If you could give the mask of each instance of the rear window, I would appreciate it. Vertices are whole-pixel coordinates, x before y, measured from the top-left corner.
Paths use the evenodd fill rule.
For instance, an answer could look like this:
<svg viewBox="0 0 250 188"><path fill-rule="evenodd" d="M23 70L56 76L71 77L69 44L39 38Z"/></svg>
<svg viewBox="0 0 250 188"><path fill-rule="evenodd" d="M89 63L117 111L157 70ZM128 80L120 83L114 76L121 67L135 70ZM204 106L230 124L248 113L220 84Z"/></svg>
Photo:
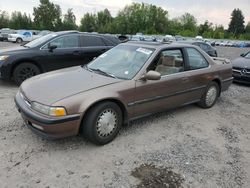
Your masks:
<svg viewBox="0 0 250 188"><path fill-rule="evenodd" d="M200 52L193 48L187 48L187 53L189 61L189 70L201 69L202 68L208 67L208 62L206 60Z"/></svg>

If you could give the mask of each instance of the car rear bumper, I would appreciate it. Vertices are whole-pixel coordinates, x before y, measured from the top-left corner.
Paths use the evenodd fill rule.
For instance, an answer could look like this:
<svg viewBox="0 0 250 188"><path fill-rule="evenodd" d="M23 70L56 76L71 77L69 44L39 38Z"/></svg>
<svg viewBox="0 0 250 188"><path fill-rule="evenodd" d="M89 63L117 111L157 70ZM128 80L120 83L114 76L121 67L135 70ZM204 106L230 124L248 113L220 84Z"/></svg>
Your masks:
<svg viewBox="0 0 250 188"><path fill-rule="evenodd" d="M55 139L67 137L77 135L79 131L80 123L81 123L79 114L64 116L66 117L59 117L57 118L53 117L48 117L40 114L34 111L26 104L24 100L21 96L19 91L15 97L15 100L16 106L22 117L26 125L34 132L44 138L49 139Z"/></svg>

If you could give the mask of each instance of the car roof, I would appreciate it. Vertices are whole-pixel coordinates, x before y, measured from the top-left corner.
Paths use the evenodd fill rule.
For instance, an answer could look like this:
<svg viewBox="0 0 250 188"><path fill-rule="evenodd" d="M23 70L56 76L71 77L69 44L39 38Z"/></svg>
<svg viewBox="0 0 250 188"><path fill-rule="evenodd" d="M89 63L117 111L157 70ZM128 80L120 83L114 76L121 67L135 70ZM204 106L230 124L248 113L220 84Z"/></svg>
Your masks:
<svg viewBox="0 0 250 188"><path fill-rule="evenodd" d="M189 41L175 41L178 43L182 43L189 44L198 43L207 44L207 43L202 41L198 41L192 40L194 41L190 40L187 40Z"/></svg>
<svg viewBox="0 0 250 188"><path fill-rule="evenodd" d="M101 37L100 36L107 39L115 44L121 43L120 42L120 41L117 36L116 36L109 34L92 33L86 32L80 32L76 30L71 30L69 31L65 31L55 32L57 36L69 34L74 34L76 33L87 36L97 36Z"/></svg>
<svg viewBox="0 0 250 188"><path fill-rule="evenodd" d="M190 47L194 47L194 45L186 43L185 45L185 43L167 42L154 42L138 41L129 41L125 43L122 44L127 44L135 46L139 46L138 45L142 47L149 48L161 49L164 48L174 48L179 47L177 48Z"/></svg>

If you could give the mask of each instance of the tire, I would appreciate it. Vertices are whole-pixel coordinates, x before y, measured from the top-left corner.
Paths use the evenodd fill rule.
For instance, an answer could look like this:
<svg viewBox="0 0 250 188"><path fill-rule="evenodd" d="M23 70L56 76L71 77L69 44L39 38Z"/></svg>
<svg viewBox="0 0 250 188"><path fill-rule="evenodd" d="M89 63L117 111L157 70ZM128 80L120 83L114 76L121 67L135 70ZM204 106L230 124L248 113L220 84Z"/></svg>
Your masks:
<svg viewBox="0 0 250 188"><path fill-rule="evenodd" d="M120 108L116 103L110 102L104 102L96 105L89 110L86 115L82 123L82 129L84 137L89 140L95 144L100 145L104 145L112 141L117 135L123 123L122 112Z"/></svg>
<svg viewBox="0 0 250 188"><path fill-rule="evenodd" d="M23 42L22 38L17 38L16 41L16 43L22 43Z"/></svg>
<svg viewBox="0 0 250 188"><path fill-rule="evenodd" d="M202 97L199 103L198 104L200 107L205 108L211 108L216 102L218 98L220 91L220 89L217 83L215 82L211 82L207 87L205 92Z"/></svg>
<svg viewBox="0 0 250 188"><path fill-rule="evenodd" d="M39 68L35 65L31 63L22 63L20 64L16 67L15 68L13 72L13 78L16 84L19 85L25 80L36 75L40 74L41 72Z"/></svg>

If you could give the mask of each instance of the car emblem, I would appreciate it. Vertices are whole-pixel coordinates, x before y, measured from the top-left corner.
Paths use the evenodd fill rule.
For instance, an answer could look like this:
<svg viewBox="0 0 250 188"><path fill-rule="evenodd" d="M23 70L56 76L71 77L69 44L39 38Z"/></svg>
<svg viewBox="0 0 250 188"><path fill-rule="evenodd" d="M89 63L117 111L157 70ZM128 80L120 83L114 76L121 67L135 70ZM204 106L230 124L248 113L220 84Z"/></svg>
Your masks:
<svg viewBox="0 0 250 188"><path fill-rule="evenodd" d="M245 75L247 72L247 70L246 69L242 69L241 71L241 75Z"/></svg>

